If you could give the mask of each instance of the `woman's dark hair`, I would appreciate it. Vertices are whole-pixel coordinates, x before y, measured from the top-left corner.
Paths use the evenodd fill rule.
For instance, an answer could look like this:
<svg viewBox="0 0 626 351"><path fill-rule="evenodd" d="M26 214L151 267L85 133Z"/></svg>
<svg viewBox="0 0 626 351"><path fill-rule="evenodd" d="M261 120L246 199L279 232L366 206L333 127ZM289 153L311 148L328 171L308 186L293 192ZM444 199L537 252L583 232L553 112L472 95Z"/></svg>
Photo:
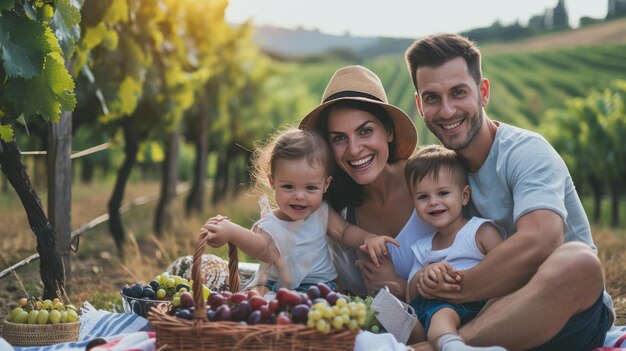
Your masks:
<svg viewBox="0 0 626 351"><path fill-rule="evenodd" d="M335 109L355 109L367 112L375 116L382 124L387 131L391 131L394 136L393 140L388 144L389 148L389 155L387 163L392 164L396 162L395 148L396 138L396 134L393 122L384 108L379 105L357 100L340 100L328 106L321 112L316 131L328 141L328 117L331 111ZM353 207L357 207L363 203L367 196L364 186L357 183L344 171L339 167L335 167L335 169L332 180L325 197L329 201L332 208L339 212L347 206Z"/></svg>

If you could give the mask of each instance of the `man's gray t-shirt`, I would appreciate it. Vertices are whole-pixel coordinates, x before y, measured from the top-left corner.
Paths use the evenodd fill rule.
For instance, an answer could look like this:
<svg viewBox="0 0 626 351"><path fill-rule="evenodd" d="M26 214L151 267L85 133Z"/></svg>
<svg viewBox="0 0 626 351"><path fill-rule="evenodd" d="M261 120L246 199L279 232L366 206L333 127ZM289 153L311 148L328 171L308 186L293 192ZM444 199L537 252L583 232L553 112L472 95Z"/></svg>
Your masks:
<svg viewBox="0 0 626 351"><path fill-rule="evenodd" d="M578 241L586 243L597 253L597 248L592 239L590 225L566 165L553 147L539 134L509 125L500 122L492 147L485 162L476 173L468 173L468 178L471 189L471 203L469 209L470 215L491 219L504 229L507 237L515 233L516 222L524 215L535 210L544 209L553 211L561 216L565 224L564 241ZM604 302L612 312L610 324L615 318L612 300L605 290Z"/></svg>
<svg viewBox="0 0 626 351"><path fill-rule="evenodd" d="M541 135L502 123L500 123L492 146L486 161L477 172L467 174L472 191L470 213L494 220L499 225L505 229L507 237L515 233L515 226L520 217L535 210L542 209L552 210L561 216L565 224L565 241L579 241L589 244L595 252L598 252L591 235L590 225L566 165L551 145Z"/></svg>

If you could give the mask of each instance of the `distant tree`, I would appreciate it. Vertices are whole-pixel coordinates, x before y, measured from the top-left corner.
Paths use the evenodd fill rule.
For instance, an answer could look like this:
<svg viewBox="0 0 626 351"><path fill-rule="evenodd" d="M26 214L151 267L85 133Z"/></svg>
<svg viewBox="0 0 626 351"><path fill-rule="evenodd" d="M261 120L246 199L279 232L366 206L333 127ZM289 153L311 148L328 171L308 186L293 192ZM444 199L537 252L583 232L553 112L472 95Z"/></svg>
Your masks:
<svg viewBox="0 0 626 351"><path fill-rule="evenodd" d="M552 9L552 17L551 15L552 21L551 25L549 28L553 30L556 29L563 29L570 28L569 24L569 20L566 8L565 7L565 0L559 0L555 8Z"/></svg>
<svg viewBox="0 0 626 351"><path fill-rule="evenodd" d="M530 18L528 24L528 28L532 30L542 30L546 29L545 16L545 14L541 15L535 15Z"/></svg>
<svg viewBox="0 0 626 351"><path fill-rule="evenodd" d="M579 19L579 26L582 27L591 25L599 23L602 23L604 20L601 18L594 18L586 16L584 16Z"/></svg>
<svg viewBox="0 0 626 351"><path fill-rule="evenodd" d="M519 20L510 25L503 26L499 20L497 20L489 27L475 29L462 33L462 34L475 41L479 42L500 41L514 40L527 37L531 34L528 28L520 25Z"/></svg>
<svg viewBox="0 0 626 351"><path fill-rule="evenodd" d="M608 0L608 8L606 18L607 20L616 18L626 16L626 0Z"/></svg>
<svg viewBox="0 0 626 351"><path fill-rule="evenodd" d="M566 101L566 110L552 110L546 113L542 127L543 133L559 152L570 169L578 185L586 184L591 191L594 201L593 221L598 222L600 218L600 207L605 194L609 196L611 201L611 226L618 227L620 223L620 201L624 194L623 180L626 175L626 145L621 141L626 133L626 81L617 81L611 83L609 87L602 91L592 90L586 98L576 98Z"/></svg>

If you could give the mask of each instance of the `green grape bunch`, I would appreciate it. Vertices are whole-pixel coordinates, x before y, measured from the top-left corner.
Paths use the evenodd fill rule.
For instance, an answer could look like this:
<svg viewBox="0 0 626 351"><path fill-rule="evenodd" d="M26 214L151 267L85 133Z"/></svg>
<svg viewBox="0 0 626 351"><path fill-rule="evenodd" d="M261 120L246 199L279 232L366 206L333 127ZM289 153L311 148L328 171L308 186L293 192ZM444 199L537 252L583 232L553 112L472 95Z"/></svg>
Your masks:
<svg viewBox="0 0 626 351"><path fill-rule="evenodd" d="M371 307L373 300L372 296L368 296L364 298L358 297L353 297L352 300L354 302L361 303L365 305L366 314L362 325L362 329L375 333L382 333L387 332L382 325L376 317L376 313Z"/></svg>
<svg viewBox="0 0 626 351"><path fill-rule="evenodd" d="M31 297L29 298L22 298L18 300L18 306L13 309L8 319L9 322L20 324L38 324L42 325L47 324L72 323L79 321L78 309L73 304L64 304L58 297L53 300L47 299L43 300L38 298Z"/></svg>

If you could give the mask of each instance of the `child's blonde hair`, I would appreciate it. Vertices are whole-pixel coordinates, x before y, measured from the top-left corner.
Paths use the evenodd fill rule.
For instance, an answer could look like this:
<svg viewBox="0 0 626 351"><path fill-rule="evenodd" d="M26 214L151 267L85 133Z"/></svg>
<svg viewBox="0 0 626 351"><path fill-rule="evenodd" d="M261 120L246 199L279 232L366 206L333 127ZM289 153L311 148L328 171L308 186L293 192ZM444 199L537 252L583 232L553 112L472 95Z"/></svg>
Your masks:
<svg viewBox="0 0 626 351"><path fill-rule="evenodd" d="M412 194L416 186L424 177L431 176L437 182L441 170L448 170L462 187L468 184L465 166L455 152L440 145L426 145L418 148L407 161L404 172L407 185Z"/></svg>
<svg viewBox="0 0 626 351"><path fill-rule="evenodd" d="M251 169L252 176L255 186L260 193L271 193L271 187L268 179L268 175L272 176L275 174L277 161L281 159L296 160L307 158L309 166L324 167L326 176L332 175L334 171L334 160L328 143L318 134L313 131L294 128L290 127L273 135L268 143L256 149L253 154Z"/></svg>

